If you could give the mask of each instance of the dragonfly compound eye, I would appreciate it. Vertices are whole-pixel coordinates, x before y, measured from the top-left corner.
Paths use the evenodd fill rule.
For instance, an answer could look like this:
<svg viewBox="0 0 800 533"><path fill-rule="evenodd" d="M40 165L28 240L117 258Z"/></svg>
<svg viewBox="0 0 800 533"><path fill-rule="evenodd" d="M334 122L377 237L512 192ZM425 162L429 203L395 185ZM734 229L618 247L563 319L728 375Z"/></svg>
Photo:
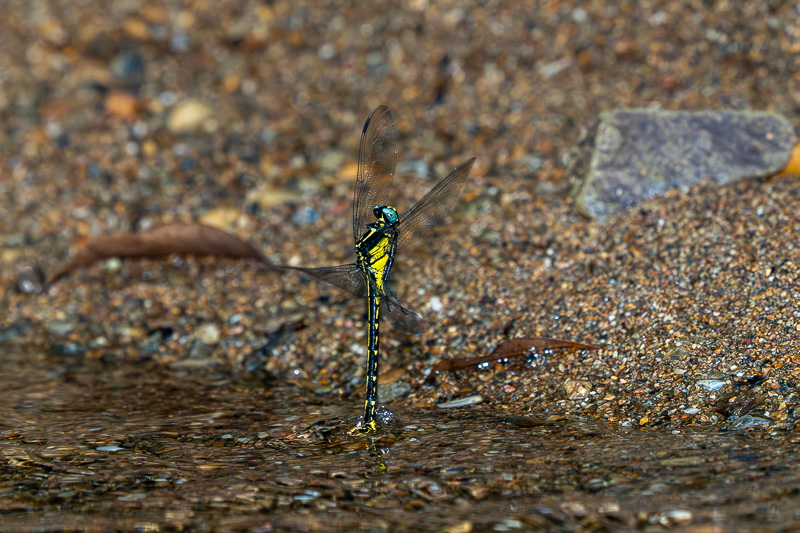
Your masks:
<svg viewBox="0 0 800 533"><path fill-rule="evenodd" d="M375 217L379 220L390 224L394 224L398 222L399 217L396 209L390 206L376 206L374 210Z"/></svg>

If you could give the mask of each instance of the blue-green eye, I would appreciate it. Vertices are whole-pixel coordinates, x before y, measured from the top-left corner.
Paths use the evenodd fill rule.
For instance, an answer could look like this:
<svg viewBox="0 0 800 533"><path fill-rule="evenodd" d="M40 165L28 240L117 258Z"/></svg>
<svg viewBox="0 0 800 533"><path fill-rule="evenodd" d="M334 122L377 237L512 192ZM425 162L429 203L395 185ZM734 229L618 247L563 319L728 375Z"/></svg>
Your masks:
<svg viewBox="0 0 800 533"><path fill-rule="evenodd" d="M397 223L398 219L398 213L393 207L387 206L383 208L383 214L385 218L388 223L393 224Z"/></svg>
<svg viewBox="0 0 800 533"><path fill-rule="evenodd" d="M385 222L389 224L394 224L398 222L399 217L396 209L391 206L387 206L379 205L374 208L374 214L376 218L381 221Z"/></svg>

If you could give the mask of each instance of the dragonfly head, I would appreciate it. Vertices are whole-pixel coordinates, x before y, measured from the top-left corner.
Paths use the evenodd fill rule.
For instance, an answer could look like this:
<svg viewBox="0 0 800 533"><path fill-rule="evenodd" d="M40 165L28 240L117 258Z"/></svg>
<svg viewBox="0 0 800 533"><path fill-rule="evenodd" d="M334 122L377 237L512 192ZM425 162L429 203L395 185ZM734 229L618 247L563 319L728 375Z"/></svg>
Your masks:
<svg viewBox="0 0 800 533"><path fill-rule="evenodd" d="M388 224L396 224L399 218L396 210L394 207L390 206L379 205L374 208L374 214L378 221Z"/></svg>

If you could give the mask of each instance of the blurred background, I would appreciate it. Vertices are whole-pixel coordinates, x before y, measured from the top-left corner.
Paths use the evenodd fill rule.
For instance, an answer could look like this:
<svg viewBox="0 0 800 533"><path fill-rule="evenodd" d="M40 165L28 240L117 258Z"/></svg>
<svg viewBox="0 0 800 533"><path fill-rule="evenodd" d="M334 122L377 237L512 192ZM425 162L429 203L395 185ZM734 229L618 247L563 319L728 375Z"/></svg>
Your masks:
<svg viewBox="0 0 800 533"><path fill-rule="evenodd" d="M800 98L800 8L791 2L601 1L369 2L231 1L227 2L93 1L6 1L0 28L0 169L2 173L0 233L37 241L57 232L78 235L172 217L199 217L212 208L233 207L264 223L296 215L298 221L316 217L302 206L350 199L360 129L370 110L384 102L393 110L400 135L400 172L416 176L409 186L416 197L457 162L476 155L473 194L495 187L532 199L533 183L564 181L564 160L581 127L592 122L599 111L622 107L659 106L670 109L762 109L786 114L796 125Z"/></svg>

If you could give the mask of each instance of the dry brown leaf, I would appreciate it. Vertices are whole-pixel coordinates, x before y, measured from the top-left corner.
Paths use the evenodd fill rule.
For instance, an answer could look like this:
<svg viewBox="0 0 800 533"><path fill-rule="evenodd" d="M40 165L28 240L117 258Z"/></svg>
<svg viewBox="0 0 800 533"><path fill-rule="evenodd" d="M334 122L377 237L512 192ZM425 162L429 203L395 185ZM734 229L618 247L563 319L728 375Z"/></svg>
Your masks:
<svg viewBox="0 0 800 533"><path fill-rule="evenodd" d="M438 361L433 365L432 370L439 371L456 370L500 359L517 356L525 353L532 348L538 351L566 348L572 348L584 350L594 350L599 348L588 344L543 337L525 337L523 338L516 338L502 343L488 356L466 359L443 359Z"/></svg>
<svg viewBox="0 0 800 533"><path fill-rule="evenodd" d="M217 255L235 258L256 258L271 268L276 269L251 243L217 228L197 223L171 223L137 233L122 231L90 239L82 243L78 252L74 257L62 265L49 278L50 283L54 282L78 268L89 266L98 261L114 257L155 257L173 254Z"/></svg>

